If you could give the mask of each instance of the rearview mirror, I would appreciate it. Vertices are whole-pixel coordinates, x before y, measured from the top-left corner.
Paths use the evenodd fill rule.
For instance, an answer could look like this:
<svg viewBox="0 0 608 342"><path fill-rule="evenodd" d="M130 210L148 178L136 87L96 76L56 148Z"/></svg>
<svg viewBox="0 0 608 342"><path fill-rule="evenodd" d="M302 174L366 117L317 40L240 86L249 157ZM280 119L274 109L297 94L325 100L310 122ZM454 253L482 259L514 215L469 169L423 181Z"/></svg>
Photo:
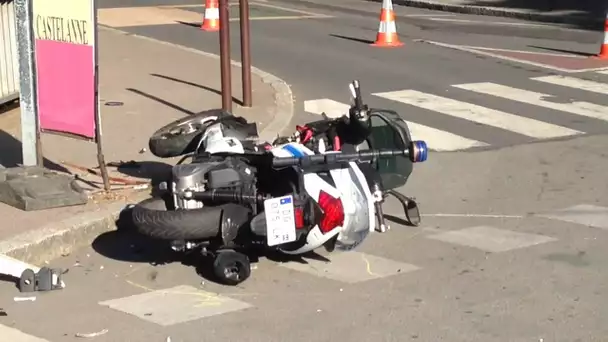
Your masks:
<svg viewBox="0 0 608 342"><path fill-rule="evenodd" d="M411 139L407 126L396 112L389 111L375 111L370 114L370 134L368 138L368 143L371 149L398 149L405 150L410 145ZM407 158L403 156L393 158L389 158L378 160L375 166L383 182L383 187L387 190L402 186L406 183L408 178L413 170L413 163Z"/></svg>

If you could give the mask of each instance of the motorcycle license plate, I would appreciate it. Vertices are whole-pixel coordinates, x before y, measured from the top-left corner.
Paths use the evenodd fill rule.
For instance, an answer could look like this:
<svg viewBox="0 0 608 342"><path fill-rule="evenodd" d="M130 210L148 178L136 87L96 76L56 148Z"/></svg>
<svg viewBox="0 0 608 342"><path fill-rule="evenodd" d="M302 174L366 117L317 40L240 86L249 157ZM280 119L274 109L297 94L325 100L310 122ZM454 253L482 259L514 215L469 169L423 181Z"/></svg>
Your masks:
<svg viewBox="0 0 608 342"><path fill-rule="evenodd" d="M296 230L293 197L290 195L269 199L264 201L264 207L266 218L266 224L267 242L268 246L273 246L285 243L296 241Z"/></svg>

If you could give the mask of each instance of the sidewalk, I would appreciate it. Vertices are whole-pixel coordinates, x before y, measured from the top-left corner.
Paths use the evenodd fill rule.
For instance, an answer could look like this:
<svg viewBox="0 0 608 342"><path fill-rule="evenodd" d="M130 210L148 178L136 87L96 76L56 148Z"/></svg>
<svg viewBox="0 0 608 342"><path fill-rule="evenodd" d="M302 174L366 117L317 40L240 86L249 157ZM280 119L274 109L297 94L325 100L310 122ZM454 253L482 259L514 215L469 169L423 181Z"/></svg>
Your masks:
<svg viewBox="0 0 608 342"><path fill-rule="evenodd" d="M602 1L588 0L393 0L394 5L399 5L451 12L485 15L508 17L536 21L570 24L580 28L595 29L600 30L605 19L607 7ZM382 0L366 0L380 2Z"/></svg>
<svg viewBox="0 0 608 342"><path fill-rule="evenodd" d="M221 108L219 57L128 34L116 30L99 28L100 92L104 147L106 162L147 161L138 165L147 167L146 172L120 170L110 167L111 176L146 182L151 169L165 171L177 160L160 160L147 151L148 138L156 129L178 118L212 108ZM87 244L102 230L113 229L115 214L128 202L147 196L148 191L121 189L109 198L94 198L88 205L33 212L25 212L0 203L0 216L4 218L0 231L0 252L34 262L42 262L65 253L56 247L68 249ZM233 112L257 124L262 137L275 135L291 118L293 110L290 90L286 84L275 77L255 69L252 76L253 108L245 108L238 105L241 98L241 72L239 67L232 65L233 103ZM71 167L97 168L96 145L51 134L43 134L42 139L46 168L84 175L88 172ZM0 116L0 165L11 167L21 162L20 141L20 112L18 107ZM89 175L85 177L98 185L101 181L100 177ZM105 106L105 102L121 102L120 106Z"/></svg>

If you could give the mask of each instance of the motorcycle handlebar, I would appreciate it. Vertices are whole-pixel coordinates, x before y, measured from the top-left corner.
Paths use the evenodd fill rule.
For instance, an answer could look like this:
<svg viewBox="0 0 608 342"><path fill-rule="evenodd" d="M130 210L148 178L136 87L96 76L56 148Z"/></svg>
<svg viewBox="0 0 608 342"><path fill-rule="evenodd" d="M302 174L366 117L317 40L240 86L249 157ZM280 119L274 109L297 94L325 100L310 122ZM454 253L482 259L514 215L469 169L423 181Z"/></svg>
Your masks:
<svg viewBox="0 0 608 342"><path fill-rule="evenodd" d="M414 163L426 161L428 154L427 144L423 141L412 141L407 150L393 149L369 150L360 151L353 153L334 153L314 155L308 155L300 157L274 157L272 163L273 167L303 166L350 162L355 160L362 161L370 161L378 159L391 158L397 156L404 156Z"/></svg>

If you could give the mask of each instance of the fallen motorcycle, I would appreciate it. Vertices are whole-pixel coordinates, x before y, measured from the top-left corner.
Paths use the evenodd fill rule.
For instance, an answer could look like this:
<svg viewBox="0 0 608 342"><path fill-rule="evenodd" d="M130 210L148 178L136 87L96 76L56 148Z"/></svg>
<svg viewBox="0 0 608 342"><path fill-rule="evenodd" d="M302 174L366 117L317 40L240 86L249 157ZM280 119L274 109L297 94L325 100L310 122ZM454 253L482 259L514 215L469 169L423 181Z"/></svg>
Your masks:
<svg viewBox="0 0 608 342"><path fill-rule="evenodd" d="M239 284L250 276L250 253L259 248L276 250L289 255L303 254L322 247L329 251L339 250L346 251L357 247L375 229L384 233L387 229L382 212L382 204L387 195L392 195L402 202L407 220L413 225L418 225L420 218L416 202L393 189L406 183L413 169L413 163L426 161L428 151L424 141L412 141L406 123L393 111L370 109L362 102L358 81L354 81L350 87L354 102L348 114L338 119L327 118L298 127L291 137L280 137L271 143L256 142L257 132L255 124L220 110L214 110L176 121L158 130L150 139L150 151L161 158L184 156L173 168L171 179L160 184L161 197L148 199L132 207L133 220L139 232L152 237L171 241L175 250L186 251L198 250L214 258L213 271L219 281L229 285Z"/></svg>

